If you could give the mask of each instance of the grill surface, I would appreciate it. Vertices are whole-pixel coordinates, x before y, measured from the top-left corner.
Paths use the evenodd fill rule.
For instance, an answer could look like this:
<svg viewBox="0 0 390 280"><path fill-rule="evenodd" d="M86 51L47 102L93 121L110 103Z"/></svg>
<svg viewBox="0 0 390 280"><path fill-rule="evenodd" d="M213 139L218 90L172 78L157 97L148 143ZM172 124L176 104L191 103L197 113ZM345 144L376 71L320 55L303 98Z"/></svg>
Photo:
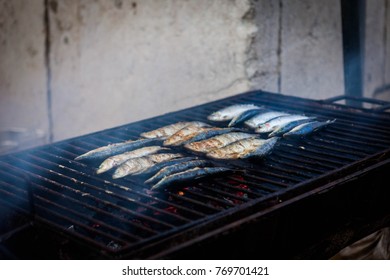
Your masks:
<svg viewBox="0 0 390 280"><path fill-rule="evenodd" d="M7 208L23 213L53 230L89 246L103 257L118 257L135 258L160 257L159 252L179 247L189 240L260 211L293 199L298 196L351 175L358 171L389 159L390 135L390 114L322 102L257 91L240 95L169 114L21 152L2 156L0 160L0 200ZM112 180L110 174L95 175L95 171L100 162L74 162L75 157L89 150L112 143L138 138L140 133L179 121L207 121L206 116L213 111L236 103L251 103L292 113L301 113L316 117L320 120L337 119L334 124L302 140L281 140L270 155L265 160L235 161L229 164L240 170L234 174L215 177L197 183L185 185L175 189L152 192L143 184L144 178L130 176L117 180Z"/></svg>

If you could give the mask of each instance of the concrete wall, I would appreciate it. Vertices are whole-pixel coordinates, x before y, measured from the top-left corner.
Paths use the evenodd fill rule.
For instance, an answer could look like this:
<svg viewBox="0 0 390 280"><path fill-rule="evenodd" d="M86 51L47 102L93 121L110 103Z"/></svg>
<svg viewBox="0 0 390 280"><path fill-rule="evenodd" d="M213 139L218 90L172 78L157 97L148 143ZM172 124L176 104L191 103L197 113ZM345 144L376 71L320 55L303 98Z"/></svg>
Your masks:
<svg viewBox="0 0 390 280"><path fill-rule="evenodd" d="M134 121L216 99L250 89L245 69L246 51L251 38L256 30L254 24L244 18L251 8L248 1L211 1L207 0L195 1L172 0L166 1L147 0L143 1L59 1L52 0L50 14L52 51L51 56L54 135L55 139L61 139Z"/></svg>
<svg viewBox="0 0 390 280"><path fill-rule="evenodd" d="M255 88L318 99L343 94L343 80L340 8L339 0L318 1L312 0L229 0L165 0L127 0L81 0L69 1L47 0L47 7L44 0L14 1L0 0L0 129L16 126L43 130L48 140L51 133L54 141L79 135L115 126L217 99ZM388 82L390 73L389 37L390 29L388 0L369 0L367 10L367 34L365 88L368 95L374 88ZM45 38L48 42L49 65L45 66ZM46 7L49 16L48 25L44 26L44 13ZM49 27L49 36L45 37L45 27Z"/></svg>
<svg viewBox="0 0 390 280"><path fill-rule="evenodd" d="M30 1L16 0L12 1L0 0L0 151L8 146L17 148L18 143L23 142L24 146L40 144L48 140L48 117L46 87L46 74L44 60L44 30L43 13L44 9L43 0L34 0Z"/></svg>
<svg viewBox="0 0 390 280"><path fill-rule="evenodd" d="M254 88L263 88L285 94L317 99L322 99L337 95L343 94L344 90L342 48L340 4L338 0L319 1L311 0L279 0L277 1L255 1L256 21L259 31L256 36L255 47L258 58L256 68L257 72L251 81Z"/></svg>
<svg viewBox="0 0 390 280"><path fill-rule="evenodd" d="M390 90L382 91L381 93L375 94L374 93L377 89L390 84L390 0L372 0L367 1L366 14L366 22L365 37L366 41L365 50L365 62L364 85L364 92L365 96L390 101Z"/></svg>

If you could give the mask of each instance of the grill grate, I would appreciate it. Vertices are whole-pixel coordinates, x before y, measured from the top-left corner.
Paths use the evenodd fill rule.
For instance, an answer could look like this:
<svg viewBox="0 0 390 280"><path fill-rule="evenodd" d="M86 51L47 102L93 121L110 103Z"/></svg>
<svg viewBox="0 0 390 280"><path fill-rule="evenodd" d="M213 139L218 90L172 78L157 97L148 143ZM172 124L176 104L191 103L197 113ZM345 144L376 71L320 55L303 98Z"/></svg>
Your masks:
<svg viewBox="0 0 390 280"><path fill-rule="evenodd" d="M17 174L27 175L34 194L35 219L56 228L70 236L87 243L97 250L109 256L119 256L165 240L167 246L175 246L166 240L191 229L216 227L233 218L234 214L251 207L266 207L268 202L274 203L290 192L306 191L311 184L330 176L334 180L344 175L342 169L382 153L388 155L390 140L390 114L353 109L344 106L261 92L251 92L215 102L123 126L14 154L6 155L0 158L0 200L25 213L31 213L25 179ZM337 118L336 123L303 140L283 140L278 143L272 154L263 160L239 161L228 163L242 171L232 175L216 177L194 184L189 184L179 189L151 192L139 177L127 177L113 181L109 174L94 175L96 164L73 161L75 157L92 149L112 143L138 138L139 133L179 121L206 121L206 117L210 112L237 103L252 103L292 113L304 113L322 120ZM192 237L182 236L183 240Z"/></svg>

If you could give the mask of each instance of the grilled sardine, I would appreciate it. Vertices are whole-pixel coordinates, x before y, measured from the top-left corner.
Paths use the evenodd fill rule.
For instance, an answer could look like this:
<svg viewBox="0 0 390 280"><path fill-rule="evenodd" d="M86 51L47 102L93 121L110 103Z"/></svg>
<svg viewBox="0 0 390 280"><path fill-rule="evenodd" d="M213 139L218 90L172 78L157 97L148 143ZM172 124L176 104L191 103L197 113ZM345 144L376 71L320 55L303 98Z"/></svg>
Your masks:
<svg viewBox="0 0 390 280"><path fill-rule="evenodd" d="M278 140L279 139L275 137L266 140L255 138L249 138L240 140L219 149L216 149L206 154L208 157L216 159L241 159L253 157L262 157L270 153Z"/></svg>
<svg viewBox="0 0 390 280"><path fill-rule="evenodd" d="M268 112L269 110L264 108L261 108L257 109L252 109L245 111L238 115L233 118L228 125L230 127L237 125L247 120L248 120L258 114Z"/></svg>
<svg viewBox="0 0 390 280"><path fill-rule="evenodd" d="M270 112L261 113L257 115L246 121L245 122L246 125L251 128L254 129L258 128L259 126L272 119L280 116L289 115L288 113L277 111L268 111Z"/></svg>
<svg viewBox="0 0 390 280"><path fill-rule="evenodd" d="M180 154L175 154L167 153L165 154L155 154L147 156L130 159L121 164L115 171L113 175L114 179L120 178L129 175L134 175L139 174L156 164L162 162L170 160L176 158L183 156Z"/></svg>
<svg viewBox="0 0 390 280"><path fill-rule="evenodd" d="M115 155L140 148L146 146L151 145L160 144L162 140L158 138L153 139L147 139L131 140L123 142L111 144L106 146L100 147L96 149L90 151L75 158L75 160L92 159L100 159Z"/></svg>
<svg viewBox="0 0 390 280"><path fill-rule="evenodd" d="M141 136L145 138L160 138L164 139L172 135L181 129L189 125L194 125L195 122L179 122L177 123L172 124L150 131L141 133Z"/></svg>
<svg viewBox="0 0 390 280"><path fill-rule="evenodd" d="M230 172L231 170L227 168L221 167L207 167L203 168L195 167L195 168L184 171L167 176L162 179L150 189L154 190L159 189L165 187L166 187L172 184L182 183L199 179L203 177L226 172Z"/></svg>
<svg viewBox="0 0 390 280"><path fill-rule="evenodd" d="M253 109L258 109L259 107L252 104L237 104L239 105L234 105L224 108L213 113L208 116L208 120L215 121L225 121L233 119L236 116L240 114L245 111Z"/></svg>
<svg viewBox="0 0 390 280"><path fill-rule="evenodd" d="M155 183L167 176L171 175L172 174L181 172L190 169L197 167L201 167L210 166L211 164L209 161L205 160L193 160L191 161L190 161L179 163L173 165L167 166L163 168L151 178L145 181L145 183Z"/></svg>
<svg viewBox="0 0 390 280"><path fill-rule="evenodd" d="M169 149L159 146L148 146L150 147L145 147L124 153L110 157L103 161L96 172L98 174L105 172L109 170L114 167L118 166L128 160L132 158L135 158L144 156L152 154L157 152L161 150L167 150Z"/></svg>
<svg viewBox="0 0 390 280"><path fill-rule="evenodd" d="M280 116L272 119L258 126L258 128L254 131L257 133L267 133L271 132L279 126L282 126L290 122L298 120L307 119L308 119L308 117L303 115L286 115L284 116Z"/></svg>
<svg viewBox="0 0 390 280"><path fill-rule="evenodd" d="M335 122L337 120L330 120L322 122L318 121L317 121L306 123L299 125L283 135L284 138L293 138L302 137L312 133L331 124Z"/></svg>
<svg viewBox="0 0 390 280"><path fill-rule="evenodd" d="M208 124L198 122L196 125L191 124L183 128L172 135L166 139L163 143L164 146L169 146L169 145L173 146L177 146L192 138L198 134L202 132L207 131L211 129Z"/></svg>
<svg viewBox="0 0 390 280"><path fill-rule="evenodd" d="M238 132L233 132L224 134L216 136L215 136L211 138L196 142L189 143L184 146L186 148L192 151L206 153L218 148L220 148L239 140L248 138L257 136L255 135L246 133Z"/></svg>
<svg viewBox="0 0 390 280"><path fill-rule="evenodd" d="M299 125L313 121L314 118L310 118L306 119L303 119L290 122L284 125L281 125L274 129L268 136L269 137L281 136L285 133L298 126Z"/></svg>
<svg viewBox="0 0 390 280"><path fill-rule="evenodd" d="M171 160L158 163L150 167L146 170L142 172L144 176L145 175L155 174L158 172L163 168L169 166L194 160L196 160L199 158L195 157L179 157L181 158L176 158Z"/></svg>
<svg viewBox="0 0 390 280"><path fill-rule="evenodd" d="M199 141L203 140L208 139L215 136L225 134L232 132L241 132L244 130L237 128L214 128L200 133L188 140L182 143L184 145L190 143Z"/></svg>

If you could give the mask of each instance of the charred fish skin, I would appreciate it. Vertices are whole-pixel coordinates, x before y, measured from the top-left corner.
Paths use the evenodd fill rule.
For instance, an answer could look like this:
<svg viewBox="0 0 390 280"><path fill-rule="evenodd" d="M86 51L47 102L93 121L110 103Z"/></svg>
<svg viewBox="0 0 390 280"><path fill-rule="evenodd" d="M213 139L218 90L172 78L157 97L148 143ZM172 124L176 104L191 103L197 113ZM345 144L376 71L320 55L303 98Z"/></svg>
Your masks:
<svg viewBox="0 0 390 280"><path fill-rule="evenodd" d="M196 157L180 157L171 160L158 163L150 167L143 172L142 171L142 175L147 175L154 174L161 170L162 168L176 164L199 159Z"/></svg>
<svg viewBox="0 0 390 280"><path fill-rule="evenodd" d="M277 137L272 137L274 138L267 139L264 144L260 146L256 149L253 151L246 154L241 157L244 158L254 158L252 157L260 158L264 157L270 154L272 151L275 145L278 141L281 138Z"/></svg>
<svg viewBox="0 0 390 280"><path fill-rule="evenodd" d="M183 128L167 138L163 143L164 146L177 146L190 139L198 134L202 132L207 131L213 129L207 124L203 123L203 125L202 126L198 125L194 126L195 125L190 125Z"/></svg>
<svg viewBox="0 0 390 280"><path fill-rule="evenodd" d="M213 121L225 121L233 119L236 116L242 113L242 112L247 111L253 109L258 109L259 107L253 104L238 104L230 106L229 106L212 113L207 118L208 120Z"/></svg>
<svg viewBox="0 0 390 280"><path fill-rule="evenodd" d="M189 125L194 124L194 122L178 122L176 123L161 127L151 131L140 133L141 137L148 138L148 139L153 138L158 138L165 139L170 136L172 135L181 129Z"/></svg>
<svg viewBox="0 0 390 280"><path fill-rule="evenodd" d="M257 109L252 109L245 111L238 115L233 118L228 125L228 127L236 126L236 125L240 124L261 113L264 113L270 111L269 109L261 108Z"/></svg>
<svg viewBox="0 0 390 280"><path fill-rule="evenodd" d="M219 160L224 159L222 160L243 159L254 157L262 157L268 155L272 150L279 138L276 137L268 139L249 138L240 140L219 149L216 149L206 154L207 157Z"/></svg>
<svg viewBox="0 0 390 280"><path fill-rule="evenodd" d="M282 116L289 115L289 114L284 112L278 111L268 111L270 112L261 113L253 117L246 121L245 120L245 125L253 129L255 129L266 122L274 118Z"/></svg>
<svg viewBox="0 0 390 280"><path fill-rule="evenodd" d="M311 117L307 119L303 119L290 122L284 125L282 125L278 127L268 135L269 139L271 137L279 137L291 130L299 125L313 121L314 119L316 119Z"/></svg>
<svg viewBox="0 0 390 280"><path fill-rule="evenodd" d="M195 167L195 168L184 171L167 176L162 179L156 184L152 186L151 190L155 190L163 188L168 186L172 184L181 183L182 183L194 180L199 179L203 177L222 173L229 172L232 170L231 169L223 167L207 167L203 168Z"/></svg>
<svg viewBox="0 0 390 280"><path fill-rule="evenodd" d="M184 145L188 144L189 143L195 142L207 139L215 136L224 134L232 132L243 132L243 130L238 128L219 128L217 129L216 129L205 131L196 135L196 136L182 143Z"/></svg>
<svg viewBox="0 0 390 280"><path fill-rule="evenodd" d="M141 158L136 158L130 159L120 165L115 171L112 177L114 179L116 179L124 177L131 174L135 174L135 173L145 169L153 165L154 163L152 160L146 157L139 157Z"/></svg>
<svg viewBox="0 0 390 280"><path fill-rule="evenodd" d="M299 125L283 135L284 138L298 138L303 137L314 132L331 124L335 122L336 120L335 118L334 120L330 120L324 121L323 122L317 121L306 123Z"/></svg>
<svg viewBox="0 0 390 280"><path fill-rule="evenodd" d="M152 145L161 144L162 139L158 138L152 139L145 139L131 140L123 142L111 144L95 149L76 157L75 160L92 160L106 158L115 155L134 150L145 146Z"/></svg>
<svg viewBox="0 0 390 280"><path fill-rule="evenodd" d="M233 132L229 133L215 136L201 141L189 143L183 146L185 147L185 148L194 152L205 153L209 152L215 149L221 148L236 141L243 139L254 137L256 137L256 135L240 132Z"/></svg>
<svg viewBox="0 0 390 280"><path fill-rule="evenodd" d="M284 116L280 116L272 119L260 125L259 126L255 131L257 133L268 133L272 132L275 128L281 125L283 125L293 121L304 119L308 119L309 117L302 115L286 115Z"/></svg>
<svg viewBox="0 0 390 280"><path fill-rule="evenodd" d="M190 161L179 163L173 165L167 166L163 168L152 177L145 181L145 183L155 183L167 176L168 176L175 173L183 172L183 171L197 167L204 167L212 165L212 163L206 160L194 160Z"/></svg>
<svg viewBox="0 0 390 280"><path fill-rule="evenodd" d="M132 158L135 158L144 156L152 154L162 150L168 150L170 149L164 147L158 146L148 146L150 147L145 147L131 151L123 153L118 155L112 156L103 161L100 165L96 172L98 174L104 173L105 172L119 165Z"/></svg>
<svg viewBox="0 0 390 280"><path fill-rule="evenodd" d="M142 173L157 163L163 162L172 159L183 156L180 154L175 154L168 153L164 154L157 154L136 158L130 159L121 164L115 171L112 177L114 179L122 178L128 175L137 175Z"/></svg>

